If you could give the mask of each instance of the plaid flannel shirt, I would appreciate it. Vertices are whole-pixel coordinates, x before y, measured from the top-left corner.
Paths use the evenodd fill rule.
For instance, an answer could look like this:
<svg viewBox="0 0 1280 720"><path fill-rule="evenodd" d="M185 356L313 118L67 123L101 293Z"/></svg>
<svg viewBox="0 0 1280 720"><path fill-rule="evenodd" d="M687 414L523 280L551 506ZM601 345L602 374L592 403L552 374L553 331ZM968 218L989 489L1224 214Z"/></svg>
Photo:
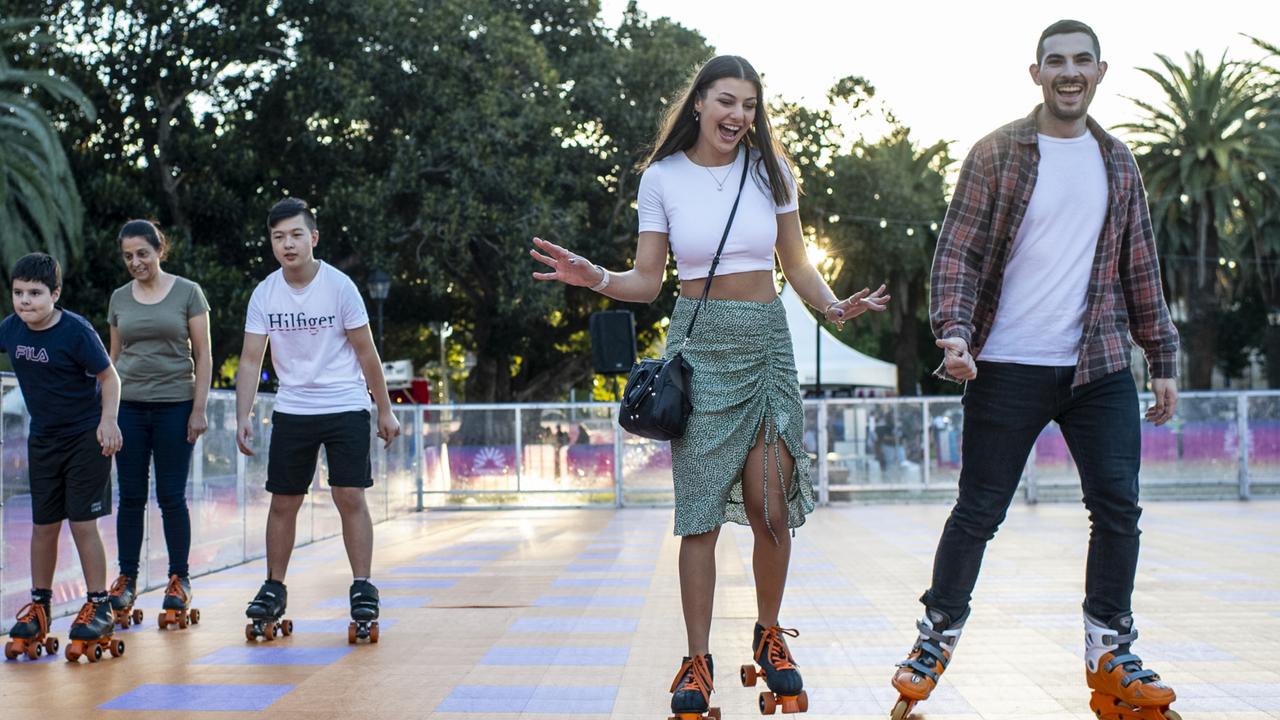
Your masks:
<svg viewBox="0 0 1280 720"><path fill-rule="evenodd" d="M1031 198L1038 172L1037 108L1029 116L998 129L978 142L966 158L940 234L931 274L930 322L936 338L963 338L977 358L994 323L1008 257ZM1145 353L1152 378L1175 378L1179 339L1164 299L1154 236L1141 177L1130 149L1088 117L1087 126L1101 147L1108 181L1109 204L1092 266L1080 349L1073 386L1081 385L1129 366L1129 336ZM934 373L939 378L954 380L941 365Z"/></svg>

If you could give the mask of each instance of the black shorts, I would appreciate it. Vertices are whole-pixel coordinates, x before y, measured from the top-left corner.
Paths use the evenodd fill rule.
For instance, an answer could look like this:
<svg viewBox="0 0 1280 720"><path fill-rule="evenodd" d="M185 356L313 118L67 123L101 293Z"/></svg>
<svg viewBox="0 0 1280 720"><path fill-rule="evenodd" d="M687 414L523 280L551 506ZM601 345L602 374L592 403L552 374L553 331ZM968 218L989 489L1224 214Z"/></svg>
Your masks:
<svg viewBox="0 0 1280 720"><path fill-rule="evenodd" d="M33 436L28 438L28 462L32 504L33 523L40 525L58 523L65 519L75 522L87 521L111 514L112 510L111 458L102 454L102 449L96 437L96 429L90 429L77 435L57 437Z"/></svg>
<svg viewBox="0 0 1280 720"><path fill-rule="evenodd" d="M330 414L304 415L273 412L268 461L267 492L284 495L306 495L314 477L320 446L325 447L330 487L350 487L367 488L373 485L370 458L371 435L370 428L370 413L366 411L350 411Z"/></svg>

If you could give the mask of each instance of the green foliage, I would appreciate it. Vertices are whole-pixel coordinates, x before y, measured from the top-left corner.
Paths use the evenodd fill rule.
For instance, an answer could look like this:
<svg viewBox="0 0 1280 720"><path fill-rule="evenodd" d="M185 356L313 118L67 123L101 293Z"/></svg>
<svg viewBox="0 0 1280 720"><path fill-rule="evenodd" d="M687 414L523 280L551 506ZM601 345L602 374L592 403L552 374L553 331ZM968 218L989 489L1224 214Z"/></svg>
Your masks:
<svg viewBox="0 0 1280 720"><path fill-rule="evenodd" d="M244 309L253 284L275 268L262 227L267 208L284 194L305 197L317 208L322 235L317 254L362 282L373 267L386 268L395 278L386 311L388 358L410 357L420 368L439 358L438 322L453 324L450 357L465 347L476 361L461 399L502 401L553 397L588 377L586 316L608 304L594 293L533 282L528 242L534 233L553 237L597 261L618 267L634 253L635 165L649 140L665 100L710 51L701 36L665 20L651 21L632 6L618 31L604 27L597 2L477 0L338 2L334 0L276 0L270 3L200 0L176 5L158 0L13 1L49 19L72 52L43 55L41 64L73 78L101 110L96 120L68 120L63 137L88 210L85 262L68 268L67 302L102 323L108 292L127 280L114 238L121 223L136 216L157 219L175 245L165 268L200 281L211 301L215 365L238 352ZM663 307L637 307L642 344L654 341Z"/></svg>
<svg viewBox="0 0 1280 720"><path fill-rule="evenodd" d="M834 291L841 297L885 282L892 298L887 314L864 316L846 325L841 338L862 352L897 363L900 393L911 396L920 390L948 390L934 383L930 373L937 359L927 321L928 278L939 226L946 210L946 172L952 161L944 141L923 148L914 143L908 129L895 122L890 113L873 105L875 88L863 78L852 77L839 80L828 94L833 106L820 111L793 105L782 106L781 136L793 155L803 180L802 219L809 242L825 250L831 259L824 266ZM861 138L845 146L843 133L832 117L838 111L857 120L879 112L892 128L885 137L873 140Z"/></svg>
<svg viewBox="0 0 1280 720"><path fill-rule="evenodd" d="M80 256L83 207L58 131L58 120L51 108L64 103L91 120L95 110L86 96L71 81L55 73L26 68L35 66L32 57L53 39L37 29L37 21L0 18L0 255L6 272L18 258L33 251L45 251L65 262Z"/></svg>
<svg viewBox="0 0 1280 720"><path fill-rule="evenodd" d="M1160 69L1140 68L1165 94L1159 103L1132 100L1146 114L1142 120L1119 126L1137 135L1136 152L1143 172L1168 285L1185 311L1182 328L1191 361L1189 385L1194 388L1208 388L1215 359L1221 315L1238 279L1221 268L1219 257L1237 258L1251 256L1267 238L1266 227L1280 197L1277 173L1280 169L1280 115L1276 111L1274 77L1269 81L1257 64L1222 60L1211 66L1199 51L1186 54L1185 66L1159 54Z"/></svg>

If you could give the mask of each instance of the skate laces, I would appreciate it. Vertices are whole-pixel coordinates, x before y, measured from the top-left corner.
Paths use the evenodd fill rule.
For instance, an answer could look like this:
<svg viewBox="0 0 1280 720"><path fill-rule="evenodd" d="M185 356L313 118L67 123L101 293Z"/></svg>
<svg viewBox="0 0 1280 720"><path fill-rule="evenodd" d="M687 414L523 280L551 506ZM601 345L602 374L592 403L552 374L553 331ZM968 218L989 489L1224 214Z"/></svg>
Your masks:
<svg viewBox="0 0 1280 720"><path fill-rule="evenodd" d="M669 692L674 693L678 691L700 692L706 700L714 689L710 670L704 657L700 655L684 661L679 669Z"/></svg>
<svg viewBox="0 0 1280 720"><path fill-rule="evenodd" d="M109 595L114 596L120 596L127 589L129 578L124 575L120 575L113 583L109 591Z"/></svg>
<svg viewBox="0 0 1280 720"><path fill-rule="evenodd" d="M175 596L185 603L187 599L186 593L183 590L179 576L172 575L166 587L165 596Z"/></svg>
<svg viewBox="0 0 1280 720"><path fill-rule="evenodd" d="M798 629L785 629L774 625L763 632L759 646L756 651L756 659L758 663L763 653L774 670L787 670L795 668L794 660L782 636L798 637Z"/></svg>
<svg viewBox="0 0 1280 720"><path fill-rule="evenodd" d="M94 621L96 617L96 610L97 604L90 602L86 602L81 608L72 624L88 625Z"/></svg>
<svg viewBox="0 0 1280 720"><path fill-rule="evenodd" d="M31 602L20 609L16 617L17 622L36 622L41 628L47 628L48 620L43 605L39 603Z"/></svg>

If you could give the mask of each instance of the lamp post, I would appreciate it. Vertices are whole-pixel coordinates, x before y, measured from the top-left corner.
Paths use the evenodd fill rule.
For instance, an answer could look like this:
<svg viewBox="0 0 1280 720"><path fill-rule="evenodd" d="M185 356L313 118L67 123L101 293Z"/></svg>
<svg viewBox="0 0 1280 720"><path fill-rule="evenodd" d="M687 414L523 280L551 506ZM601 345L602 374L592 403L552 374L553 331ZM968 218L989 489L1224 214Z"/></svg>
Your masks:
<svg viewBox="0 0 1280 720"><path fill-rule="evenodd" d="M383 320L383 305L389 294L391 279L388 273L380 268L375 268L370 274L367 280L367 287L370 297L376 301L377 311L377 348L381 356L383 348L384 329Z"/></svg>

